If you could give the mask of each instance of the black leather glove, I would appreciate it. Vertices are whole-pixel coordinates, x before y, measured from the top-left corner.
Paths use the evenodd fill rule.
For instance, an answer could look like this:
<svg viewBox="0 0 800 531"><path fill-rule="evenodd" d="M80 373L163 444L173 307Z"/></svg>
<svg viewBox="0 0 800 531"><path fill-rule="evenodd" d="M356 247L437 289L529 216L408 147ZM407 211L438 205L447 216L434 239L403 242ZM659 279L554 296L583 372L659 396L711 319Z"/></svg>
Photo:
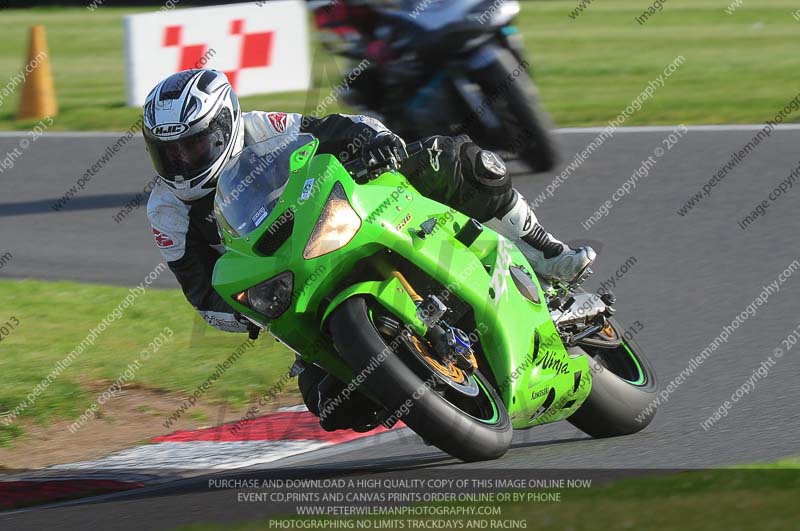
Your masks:
<svg viewBox="0 0 800 531"><path fill-rule="evenodd" d="M369 171L382 170L387 168L395 170L399 168L402 161L408 158L408 153L406 148L406 144L401 137L393 133L386 131L378 134L362 149L362 157L366 166Z"/></svg>

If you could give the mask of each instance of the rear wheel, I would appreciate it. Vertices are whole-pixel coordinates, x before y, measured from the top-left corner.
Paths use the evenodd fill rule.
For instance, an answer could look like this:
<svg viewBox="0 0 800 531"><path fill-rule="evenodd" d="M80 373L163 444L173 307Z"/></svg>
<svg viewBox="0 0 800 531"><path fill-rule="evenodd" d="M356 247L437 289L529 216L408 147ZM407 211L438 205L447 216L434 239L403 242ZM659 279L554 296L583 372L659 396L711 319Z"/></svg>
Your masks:
<svg viewBox="0 0 800 531"><path fill-rule="evenodd" d="M495 459L504 455L511 443L512 429L506 408L486 378L477 370L471 376L454 366L440 363L429 353L426 340L390 324L392 317L387 320L370 309L366 298L354 297L344 302L331 316L330 327L336 347L356 377L362 376L364 388L388 411L390 416L398 417L425 440L458 459L472 461Z"/></svg>
<svg viewBox="0 0 800 531"><path fill-rule="evenodd" d="M620 342L619 346L611 349L588 346L576 349L589 357L592 376L592 388L589 396L582 406L567 420L587 434L597 438L625 435L637 432L648 426L655 416L657 403L655 399L658 391L655 371L634 340L625 338L623 330L614 319L610 319L611 333L614 339Z"/></svg>

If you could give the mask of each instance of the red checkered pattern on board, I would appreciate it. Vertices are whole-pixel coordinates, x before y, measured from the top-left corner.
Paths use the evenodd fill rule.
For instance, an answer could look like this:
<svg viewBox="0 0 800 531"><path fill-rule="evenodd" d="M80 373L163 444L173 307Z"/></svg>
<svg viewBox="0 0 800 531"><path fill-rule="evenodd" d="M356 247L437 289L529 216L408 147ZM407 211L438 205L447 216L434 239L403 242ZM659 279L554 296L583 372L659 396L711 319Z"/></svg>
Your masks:
<svg viewBox="0 0 800 531"><path fill-rule="evenodd" d="M238 19L230 22L229 35L239 40L238 65L233 69L223 71L228 78L232 86L236 91L238 74L242 70L248 68L262 68L270 66L273 51L274 31L246 33L244 20ZM208 51L208 45L203 43L185 44L183 40L183 26L176 25L165 27L163 38L163 47L167 48L177 46L180 50L177 69L179 71L196 68L202 65L202 60Z"/></svg>

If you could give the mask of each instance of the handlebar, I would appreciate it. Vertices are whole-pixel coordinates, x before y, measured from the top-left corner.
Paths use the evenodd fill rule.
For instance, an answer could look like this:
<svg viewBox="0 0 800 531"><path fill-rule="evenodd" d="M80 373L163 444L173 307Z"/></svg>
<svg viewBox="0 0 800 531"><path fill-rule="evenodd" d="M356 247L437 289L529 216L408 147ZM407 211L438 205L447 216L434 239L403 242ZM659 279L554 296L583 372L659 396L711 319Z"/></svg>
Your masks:
<svg viewBox="0 0 800 531"><path fill-rule="evenodd" d="M362 184L377 177L385 171L394 170L398 169L400 161L396 161L396 164L384 164L374 167L370 167L361 157L357 157L343 165L357 183ZM417 141L406 146L406 150L409 157L415 155L424 149L423 145L421 141Z"/></svg>

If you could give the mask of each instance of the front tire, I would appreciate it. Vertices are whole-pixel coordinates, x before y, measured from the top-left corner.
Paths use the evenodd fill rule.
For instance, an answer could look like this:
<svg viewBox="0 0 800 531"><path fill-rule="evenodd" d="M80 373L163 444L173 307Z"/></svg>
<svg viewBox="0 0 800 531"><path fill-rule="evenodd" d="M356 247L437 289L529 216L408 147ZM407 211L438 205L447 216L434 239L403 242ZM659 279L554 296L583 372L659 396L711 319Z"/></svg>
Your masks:
<svg viewBox="0 0 800 531"><path fill-rule="evenodd" d="M414 399L415 393L424 387L423 379L398 356L396 349L391 348L373 323L367 300L361 296L346 300L330 317L330 328L335 345L354 374L366 376L362 385L392 414L403 409L407 410L401 420L425 440L452 456L465 461L495 460L505 454L510 445L513 433L509 417L505 407L493 388L479 372L474 373L483 391L479 397L491 402L494 413L490 418L477 418L458 408L441 393L431 388Z"/></svg>
<svg viewBox="0 0 800 531"><path fill-rule="evenodd" d="M622 345L610 351L598 348L570 349L570 353L583 353L589 360L592 376L592 387L589 397L574 414L569 417L568 421L591 437L602 438L633 434L647 427L655 416L658 403L656 399L658 388L655 371L635 341L623 337ZM621 337L624 332L615 320L611 319L612 328Z"/></svg>
<svg viewBox="0 0 800 531"><path fill-rule="evenodd" d="M506 149L517 155L532 168L535 173L546 172L554 169L558 160L558 152L555 141L551 132L552 122L540 102L538 92L524 64L517 61L512 53L507 50L498 50L496 60L483 69L474 73L475 80L482 88L489 106L501 121L504 131L502 149ZM514 73L522 70L515 78Z"/></svg>

